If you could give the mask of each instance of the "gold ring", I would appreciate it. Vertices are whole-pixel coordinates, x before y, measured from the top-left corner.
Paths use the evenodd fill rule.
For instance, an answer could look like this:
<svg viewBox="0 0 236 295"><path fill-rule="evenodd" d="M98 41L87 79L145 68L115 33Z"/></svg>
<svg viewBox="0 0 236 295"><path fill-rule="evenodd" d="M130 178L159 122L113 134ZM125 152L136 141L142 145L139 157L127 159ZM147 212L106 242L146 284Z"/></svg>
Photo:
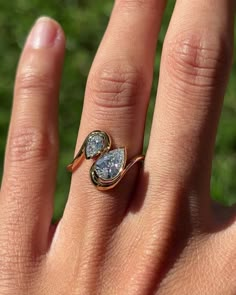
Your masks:
<svg viewBox="0 0 236 295"><path fill-rule="evenodd" d="M79 151L71 163L67 167L67 171L74 172L78 168L83 158L84 159L94 159L95 161L92 166L90 170L90 176L93 183L94 183L98 190L108 190L114 188L135 163L144 161L144 155L137 156L133 158L127 164L127 151L126 147L122 147L111 150L111 138L105 131L95 130L89 134L86 138Z"/></svg>

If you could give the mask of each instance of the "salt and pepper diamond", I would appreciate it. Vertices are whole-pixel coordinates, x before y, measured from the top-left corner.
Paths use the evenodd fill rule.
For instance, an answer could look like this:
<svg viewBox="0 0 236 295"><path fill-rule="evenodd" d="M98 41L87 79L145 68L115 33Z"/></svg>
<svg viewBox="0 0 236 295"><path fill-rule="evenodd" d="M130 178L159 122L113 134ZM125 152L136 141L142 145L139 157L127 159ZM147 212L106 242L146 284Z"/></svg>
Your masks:
<svg viewBox="0 0 236 295"><path fill-rule="evenodd" d="M106 153L97 160L94 165L94 171L97 175L100 178L104 180L111 180L117 177L120 173L122 169L125 165L125 149L123 148L118 148Z"/></svg>
<svg viewBox="0 0 236 295"><path fill-rule="evenodd" d="M87 140L85 150L86 158L92 158L97 155L106 148L106 140L103 133L95 132L91 134Z"/></svg>

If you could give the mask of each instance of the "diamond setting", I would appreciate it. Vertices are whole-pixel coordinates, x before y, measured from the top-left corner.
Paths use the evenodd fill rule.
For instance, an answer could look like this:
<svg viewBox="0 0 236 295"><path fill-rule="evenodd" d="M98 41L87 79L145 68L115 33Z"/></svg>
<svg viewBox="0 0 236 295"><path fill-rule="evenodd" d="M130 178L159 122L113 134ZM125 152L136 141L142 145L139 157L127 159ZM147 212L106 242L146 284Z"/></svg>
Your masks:
<svg viewBox="0 0 236 295"><path fill-rule="evenodd" d="M119 148L108 152L103 155L95 162L94 167L94 171L99 178L106 181L115 179L119 176L121 172L125 165L125 149L123 148Z"/></svg>
<svg viewBox="0 0 236 295"><path fill-rule="evenodd" d="M89 159L94 157L99 154L106 148L107 144L105 137L103 133L95 132L88 137L86 144L85 151L86 158Z"/></svg>

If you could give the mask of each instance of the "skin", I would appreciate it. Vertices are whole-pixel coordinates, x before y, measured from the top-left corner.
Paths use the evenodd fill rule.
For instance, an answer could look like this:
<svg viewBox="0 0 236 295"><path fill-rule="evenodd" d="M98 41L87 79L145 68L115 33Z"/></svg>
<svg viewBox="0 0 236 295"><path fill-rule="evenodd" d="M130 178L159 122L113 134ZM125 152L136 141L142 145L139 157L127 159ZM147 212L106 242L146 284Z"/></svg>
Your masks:
<svg viewBox="0 0 236 295"><path fill-rule="evenodd" d="M88 172L92 162L86 161L73 173L68 201L63 216L56 229L51 224L58 149L57 114L59 86L65 46L65 37L58 23L48 18L40 18L33 27L26 42L18 67L15 84L13 107L5 158L4 172L0 194L0 295L7 295L55 295L114 294L139 295L150 294L167 295L171 294L192 295L231 295L236 294L235 208L227 210L212 202L210 196L210 182L212 158L219 116L232 61L235 0L177 0L176 5L164 43L157 96L150 141L143 169L133 168L116 188L108 192L100 192L91 184ZM83 112L75 152L79 149L84 139L91 130L102 129L112 135L115 146L127 146L129 158L141 153L146 113L152 81L156 44L165 5L164 0L116 0L109 24L94 61L87 82Z"/></svg>

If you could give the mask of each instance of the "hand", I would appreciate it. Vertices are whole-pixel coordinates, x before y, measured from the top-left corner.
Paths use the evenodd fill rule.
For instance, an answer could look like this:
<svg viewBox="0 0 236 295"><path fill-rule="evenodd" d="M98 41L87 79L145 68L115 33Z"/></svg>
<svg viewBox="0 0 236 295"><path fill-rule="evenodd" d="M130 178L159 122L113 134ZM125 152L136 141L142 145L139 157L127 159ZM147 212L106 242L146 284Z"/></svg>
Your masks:
<svg viewBox="0 0 236 295"><path fill-rule="evenodd" d="M51 223L58 151L57 115L59 84L64 53L65 39L61 28L56 22L47 18L37 20L28 38L20 60L15 84L14 101L6 152L0 200L0 295L9 295L78 295L107 294L144 295L148 294L169 295L232 295L236 293L235 271L236 267L236 242L234 210L218 210L209 197L211 165L217 126L231 64L233 51L234 1L178 0L164 44L157 97L150 141L143 169L133 168L115 189L105 192L99 192L89 179L90 161L86 161L73 173L68 201L63 216L56 229ZM141 153L146 113L152 81L156 43L164 9L164 0L127 1L117 0L106 32L91 69L86 89L83 113L76 148L77 152L86 136L95 129L105 130L112 135L114 146L127 146L129 159Z"/></svg>

